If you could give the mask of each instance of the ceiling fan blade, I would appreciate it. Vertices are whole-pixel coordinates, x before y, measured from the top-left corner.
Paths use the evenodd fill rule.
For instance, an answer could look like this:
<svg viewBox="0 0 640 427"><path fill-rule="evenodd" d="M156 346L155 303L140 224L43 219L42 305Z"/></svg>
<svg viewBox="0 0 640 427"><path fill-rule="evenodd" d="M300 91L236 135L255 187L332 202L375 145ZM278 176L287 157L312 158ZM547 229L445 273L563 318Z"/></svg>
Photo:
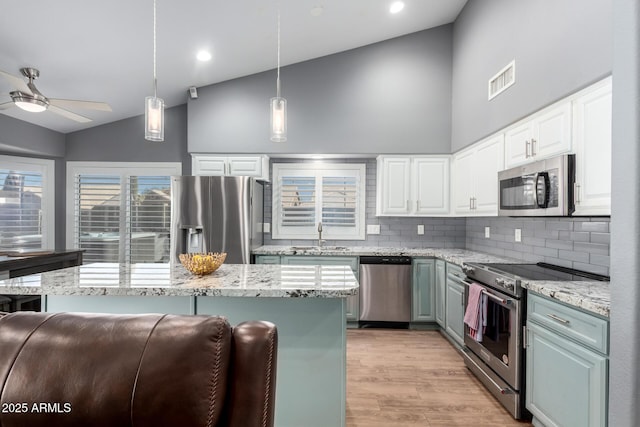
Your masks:
<svg viewBox="0 0 640 427"><path fill-rule="evenodd" d="M48 107L48 110L62 116L78 122L83 123L91 122L92 119L82 116L62 108L50 104Z"/></svg>
<svg viewBox="0 0 640 427"><path fill-rule="evenodd" d="M0 110L8 109L9 108L13 107L15 104L12 102L5 102L7 103L0 104Z"/></svg>
<svg viewBox="0 0 640 427"><path fill-rule="evenodd" d="M76 108L96 110L103 111L111 112L112 110L108 103L101 102L85 101L49 98L49 104L65 108Z"/></svg>
<svg viewBox="0 0 640 427"><path fill-rule="evenodd" d="M33 95L33 93L26 83L23 78L15 76L9 73L0 70L0 76L4 77L15 89L21 92L25 93L29 95Z"/></svg>

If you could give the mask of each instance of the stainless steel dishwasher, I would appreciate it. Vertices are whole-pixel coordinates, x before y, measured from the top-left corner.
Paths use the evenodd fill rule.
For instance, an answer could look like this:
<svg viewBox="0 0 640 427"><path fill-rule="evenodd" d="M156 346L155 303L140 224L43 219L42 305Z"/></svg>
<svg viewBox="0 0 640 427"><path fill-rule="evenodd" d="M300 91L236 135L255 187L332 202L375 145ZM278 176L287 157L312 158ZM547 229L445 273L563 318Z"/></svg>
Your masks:
<svg viewBox="0 0 640 427"><path fill-rule="evenodd" d="M360 256L360 273L359 277L360 285L360 322L409 322L411 314L411 258L400 256Z"/></svg>

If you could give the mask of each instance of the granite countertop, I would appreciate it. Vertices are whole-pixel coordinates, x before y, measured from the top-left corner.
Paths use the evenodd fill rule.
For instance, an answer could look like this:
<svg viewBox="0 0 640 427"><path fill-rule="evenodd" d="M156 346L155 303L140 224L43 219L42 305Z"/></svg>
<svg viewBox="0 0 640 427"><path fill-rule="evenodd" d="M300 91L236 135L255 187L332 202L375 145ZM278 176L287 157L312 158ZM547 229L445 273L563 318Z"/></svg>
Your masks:
<svg viewBox="0 0 640 427"><path fill-rule="evenodd" d="M516 263L521 261L479 252L462 249L430 248L409 248L387 247L350 247L328 246L321 247L311 246L287 246L267 245L258 248L252 251L253 255L289 255L328 256L397 256L420 257L435 257L461 266L464 262L496 263L500 262L511 263Z"/></svg>
<svg viewBox="0 0 640 427"><path fill-rule="evenodd" d="M262 246L253 251L254 255L311 255L344 256L393 256L432 257L442 259L460 266L466 263L522 263L523 261L511 258L501 257L480 252L460 249L424 248L364 247L337 247L329 246L320 248L313 246L277 246ZM522 282L522 287L528 290L583 310L609 318L610 308L610 295L609 282L563 281L527 281Z"/></svg>
<svg viewBox="0 0 640 427"><path fill-rule="evenodd" d="M529 291L542 295L580 309L608 318L610 315L610 306L611 304L609 282L577 281L523 281L522 286Z"/></svg>
<svg viewBox="0 0 640 427"><path fill-rule="evenodd" d="M201 277L192 275L181 264L137 264L95 263L10 279L0 280L0 295L107 295L130 296L211 296L234 297L269 297L292 298L298 297L341 298L357 294L359 285L349 266L305 266L238 264L224 264L212 274Z"/></svg>

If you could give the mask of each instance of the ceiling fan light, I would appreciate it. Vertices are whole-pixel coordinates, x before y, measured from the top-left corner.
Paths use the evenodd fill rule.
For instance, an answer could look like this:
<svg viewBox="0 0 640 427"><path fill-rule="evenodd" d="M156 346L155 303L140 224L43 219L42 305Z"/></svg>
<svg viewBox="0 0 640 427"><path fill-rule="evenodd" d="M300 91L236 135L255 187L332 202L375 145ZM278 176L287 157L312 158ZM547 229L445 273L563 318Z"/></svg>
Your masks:
<svg viewBox="0 0 640 427"><path fill-rule="evenodd" d="M151 96L145 98L145 139L150 141L159 142L164 141L164 103L163 99Z"/></svg>
<svg viewBox="0 0 640 427"><path fill-rule="evenodd" d="M42 112L46 110L48 106L48 102L43 99L39 99L33 96L28 95L18 91L9 93L15 105L25 111L32 112Z"/></svg>

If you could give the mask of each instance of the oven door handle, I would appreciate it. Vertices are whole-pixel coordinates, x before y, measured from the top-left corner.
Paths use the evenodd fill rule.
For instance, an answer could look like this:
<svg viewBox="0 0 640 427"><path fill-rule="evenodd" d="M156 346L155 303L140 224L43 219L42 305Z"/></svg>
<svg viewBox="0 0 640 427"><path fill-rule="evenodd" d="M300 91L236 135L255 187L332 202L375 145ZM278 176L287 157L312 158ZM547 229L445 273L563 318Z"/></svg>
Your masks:
<svg viewBox="0 0 640 427"><path fill-rule="evenodd" d="M494 387L498 390L500 394L504 395L509 394L513 394L513 390L512 390L508 388L504 388L502 387L492 379L489 375L485 375L485 378L492 383ZM477 369L484 372L483 368L478 365L474 360L467 356L465 359L472 363L476 368ZM463 352L467 352L471 351L467 348L462 349Z"/></svg>
<svg viewBox="0 0 640 427"><path fill-rule="evenodd" d="M504 305L511 305L513 301L510 299L501 298L490 293L484 288L483 289L482 293L488 297L489 298L495 301ZM468 287L474 282L471 282L467 280L463 280L463 284L464 282Z"/></svg>

